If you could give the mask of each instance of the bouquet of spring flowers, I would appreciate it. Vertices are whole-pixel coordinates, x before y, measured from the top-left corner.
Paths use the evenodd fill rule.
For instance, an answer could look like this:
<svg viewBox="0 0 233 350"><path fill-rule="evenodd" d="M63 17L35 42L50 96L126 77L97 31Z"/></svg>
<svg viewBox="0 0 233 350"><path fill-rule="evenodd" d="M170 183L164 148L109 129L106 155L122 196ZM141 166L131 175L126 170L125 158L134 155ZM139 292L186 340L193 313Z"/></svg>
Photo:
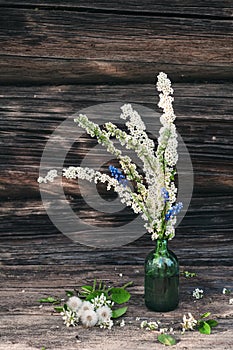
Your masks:
<svg viewBox="0 0 233 350"><path fill-rule="evenodd" d="M74 326L81 324L87 328L97 326L106 329L111 329L114 324L114 320L119 318L127 312L128 306L124 305L131 299L131 295L126 288L133 284L130 281L123 286L115 288L116 287L107 287L101 280L98 285L96 280L94 280L93 285L84 285L79 290L71 291L66 291L66 295L68 296L68 300L61 307L60 305L64 299L58 299L50 296L39 300L40 304L47 303L55 305L54 310L60 313L64 323L67 327ZM117 322L121 327L124 326L124 321L122 318L121 323Z"/></svg>
<svg viewBox="0 0 233 350"><path fill-rule="evenodd" d="M123 131L114 124L110 122L104 124L102 128L97 124L89 120L86 115L81 114L73 120L92 137L95 137L102 146L118 160L121 168L119 169L110 164L109 169L109 174L99 172L87 167L77 167L73 166L63 169L63 176L69 179L84 179L88 181L107 183L107 190L113 189L117 192L122 203L130 207L136 214L140 214L145 222L145 227L150 234L153 240L160 239L173 239L175 231L176 216L182 208L182 203L176 203L176 199L177 189L175 185L174 178L176 171L176 164L178 159L177 148L177 137L176 128L174 122L176 117L172 106L173 100L172 96L173 92L170 81L165 73L161 72L158 76L157 89L160 93L158 106L163 110L160 120L162 125L160 129L157 149L155 153L154 148L154 142L147 136L145 125L140 116L132 107L130 104L126 104L121 107L122 112L120 116L125 122L127 131ZM123 146L127 149L134 150L137 155L143 164L143 175L140 174L135 163L119 149L113 141L114 137ZM58 175L57 170L50 170L46 176L37 178L39 183L53 181ZM131 182L134 186L129 186Z"/></svg>

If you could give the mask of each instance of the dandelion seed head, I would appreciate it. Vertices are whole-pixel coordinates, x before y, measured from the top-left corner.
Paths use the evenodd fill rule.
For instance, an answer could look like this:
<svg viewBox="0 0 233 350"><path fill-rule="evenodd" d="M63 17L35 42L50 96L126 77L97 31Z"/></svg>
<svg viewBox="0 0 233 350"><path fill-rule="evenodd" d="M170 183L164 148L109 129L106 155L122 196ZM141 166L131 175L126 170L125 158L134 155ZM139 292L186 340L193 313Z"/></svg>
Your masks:
<svg viewBox="0 0 233 350"><path fill-rule="evenodd" d="M98 317L95 311L88 309L90 310L87 310L82 313L80 318L82 323L85 327L93 327L97 324L98 320Z"/></svg>
<svg viewBox="0 0 233 350"><path fill-rule="evenodd" d="M69 298L67 302L67 306L73 311L77 312L80 309L82 305L82 301L79 297L73 296Z"/></svg>

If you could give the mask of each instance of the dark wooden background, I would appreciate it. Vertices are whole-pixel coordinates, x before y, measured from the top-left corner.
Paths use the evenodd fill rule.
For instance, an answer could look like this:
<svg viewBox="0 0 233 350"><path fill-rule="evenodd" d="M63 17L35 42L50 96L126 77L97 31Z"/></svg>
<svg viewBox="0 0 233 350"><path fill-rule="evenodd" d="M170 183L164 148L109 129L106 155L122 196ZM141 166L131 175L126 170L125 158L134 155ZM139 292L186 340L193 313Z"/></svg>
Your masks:
<svg viewBox="0 0 233 350"><path fill-rule="evenodd" d="M35 267L61 269L71 265L74 270L87 269L86 280L95 278L93 267L99 264L103 266L129 265L142 267L145 256L153 245L148 234L125 246L109 250L92 248L76 244L60 233L47 216L41 201L37 180L41 155L48 139L57 126L70 115L85 107L104 102L122 101L141 104L154 109L158 112L156 91L154 87L155 77L160 71L165 71L172 81L175 92L174 106L177 116L177 127L190 153L194 171L194 192L189 210L177 230L177 236L170 245L178 255L183 266L223 266L220 270L232 266L233 192L233 102L232 98L233 84L233 24L232 20L233 8L232 1L203 1L199 0L177 1L81 1L64 0L60 1L22 1L0 0L0 120L1 150L0 154L1 222L0 226L2 281L3 290L8 282L10 287L20 288L19 278L23 281L33 279ZM74 186L69 189L69 194L76 193L76 206L80 206L83 217L92 217L99 224L115 225L116 220L127 220L128 212L121 217L105 218L102 214L88 210L80 197L78 190ZM80 155L78 150L70 160L76 163ZM49 280L43 275L43 283L49 289Z"/></svg>

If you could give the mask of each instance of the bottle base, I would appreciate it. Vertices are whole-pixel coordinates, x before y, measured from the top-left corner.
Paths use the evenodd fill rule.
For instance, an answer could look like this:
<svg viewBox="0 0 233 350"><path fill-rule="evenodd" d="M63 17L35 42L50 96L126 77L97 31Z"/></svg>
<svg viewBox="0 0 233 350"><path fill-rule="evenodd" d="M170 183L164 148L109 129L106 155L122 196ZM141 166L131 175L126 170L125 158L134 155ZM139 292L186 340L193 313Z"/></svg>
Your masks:
<svg viewBox="0 0 233 350"><path fill-rule="evenodd" d="M177 309L179 305L179 303L178 303L174 305L169 306L161 305L155 305L148 303L145 301L145 304L147 308L151 311L158 312L169 312L173 311Z"/></svg>

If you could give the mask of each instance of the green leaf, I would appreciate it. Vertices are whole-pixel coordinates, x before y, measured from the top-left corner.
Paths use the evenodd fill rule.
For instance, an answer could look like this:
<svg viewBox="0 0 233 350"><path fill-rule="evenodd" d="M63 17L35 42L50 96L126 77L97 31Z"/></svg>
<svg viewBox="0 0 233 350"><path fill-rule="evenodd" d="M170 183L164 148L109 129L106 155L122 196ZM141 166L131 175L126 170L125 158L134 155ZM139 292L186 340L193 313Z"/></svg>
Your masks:
<svg viewBox="0 0 233 350"><path fill-rule="evenodd" d="M130 299L131 296L129 292L126 290L122 288L113 288L110 290L111 298L114 302L118 304L122 304L126 302Z"/></svg>
<svg viewBox="0 0 233 350"><path fill-rule="evenodd" d="M66 312L68 309L68 308L67 304L65 304L64 303L63 308Z"/></svg>
<svg viewBox="0 0 233 350"><path fill-rule="evenodd" d="M206 321L212 329L213 326L214 327L216 327L218 324L219 323L215 320L211 319Z"/></svg>
<svg viewBox="0 0 233 350"><path fill-rule="evenodd" d="M203 318L206 318L212 314L209 312L207 312L203 314L199 317Z"/></svg>
<svg viewBox="0 0 233 350"><path fill-rule="evenodd" d="M96 291L91 292L89 295L88 294L85 300L88 301L90 301L96 297L102 295L100 294L104 294L107 298L107 296L105 292L96 290Z"/></svg>
<svg viewBox="0 0 233 350"><path fill-rule="evenodd" d="M65 292L68 298L69 297L70 297L74 296L74 292L72 291L66 290Z"/></svg>
<svg viewBox="0 0 233 350"><path fill-rule="evenodd" d="M95 291L96 287L97 281L95 278L93 284L93 289L91 290Z"/></svg>
<svg viewBox="0 0 233 350"><path fill-rule="evenodd" d="M125 314L128 308L129 307L121 307L123 308L116 309L112 311L112 318L115 319L120 317Z"/></svg>
<svg viewBox="0 0 233 350"><path fill-rule="evenodd" d="M89 292L93 290L93 286L85 285L81 287L82 290L87 291Z"/></svg>
<svg viewBox="0 0 233 350"><path fill-rule="evenodd" d="M209 324L205 321L201 321L199 324L198 329L200 333L205 334L209 334L207 335L211 334L211 328Z"/></svg>
<svg viewBox="0 0 233 350"><path fill-rule="evenodd" d="M106 289L106 285L101 281L100 280L98 287L98 289L96 288L97 290L101 291L99 290L104 291Z"/></svg>
<svg viewBox="0 0 233 350"><path fill-rule="evenodd" d="M54 303L52 304L60 303L60 299L56 299L52 297L46 297L48 298L43 298L38 301L38 302L43 303Z"/></svg>
<svg viewBox="0 0 233 350"><path fill-rule="evenodd" d="M159 334L157 338L159 342L165 345L170 346L175 345L176 343L176 339L170 335L166 334Z"/></svg>
<svg viewBox="0 0 233 350"><path fill-rule="evenodd" d="M59 307L54 307L54 310L59 313L61 313L62 312L64 308L61 306L57 306Z"/></svg>
<svg viewBox="0 0 233 350"><path fill-rule="evenodd" d="M81 287L82 293L88 294L92 292L93 291L93 287L88 285L85 285Z"/></svg>

